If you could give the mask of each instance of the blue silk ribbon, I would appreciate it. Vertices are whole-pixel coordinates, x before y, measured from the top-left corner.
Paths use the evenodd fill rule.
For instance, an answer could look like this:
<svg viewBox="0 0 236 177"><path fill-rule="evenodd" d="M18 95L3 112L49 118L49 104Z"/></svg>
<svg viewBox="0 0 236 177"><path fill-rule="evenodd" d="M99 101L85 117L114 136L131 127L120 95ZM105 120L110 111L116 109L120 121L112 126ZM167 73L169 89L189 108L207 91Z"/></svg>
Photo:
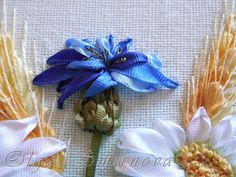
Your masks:
<svg viewBox="0 0 236 177"><path fill-rule="evenodd" d="M82 39L82 40L71 38L66 41L66 47L68 47L52 56L47 60L47 64L51 65L53 66L35 77L33 81L34 85L41 85L58 84L57 91L61 92L61 96L58 101L58 107L63 108L64 101L73 94L86 86L89 86L85 97L91 97L96 95L105 90L118 84L122 84L133 90L140 92L152 92L164 87L166 88L173 89L177 87L178 83L170 79L163 74L161 72L162 63L156 55L152 54L146 54L138 52L130 52L128 51L132 44L132 39L129 38L120 42L116 46L114 43L114 37L111 35L103 38L98 38L95 43L90 41L89 39Z"/></svg>

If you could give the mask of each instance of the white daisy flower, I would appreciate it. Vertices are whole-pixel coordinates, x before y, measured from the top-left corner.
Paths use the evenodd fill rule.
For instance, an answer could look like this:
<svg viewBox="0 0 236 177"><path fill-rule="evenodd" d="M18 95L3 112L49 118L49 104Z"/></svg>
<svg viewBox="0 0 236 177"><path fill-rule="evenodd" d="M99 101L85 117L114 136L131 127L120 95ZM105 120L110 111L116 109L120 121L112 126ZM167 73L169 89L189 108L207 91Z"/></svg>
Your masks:
<svg viewBox="0 0 236 177"><path fill-rule="evenodd" d="M129 161L125 161L121 164L117 165L115 168L117 172L130 176L147 177L186 177L184 176L193 177L234 177L236 174L236 137L234 134L236 131L236 127L234 122L230 118L226 118L220 121L213 127L211 125L211 121L207 114L205 109L201 107L194 116L186 131L178 125L170 121L157 120L154 124L154 129L142 128L127 130L125 130L122 134L120 139L119 148L137 152L141 155L151 156L157 158L161 158L165 159L171 157L175 158L173 161L168 167L160 163L150 166L135 165L130 163Z"/></svg>
<svg viewBox="0 0 236 177"><path fill-rule="evenodd" d="M25 140L30 133L36 128L38 119L35 116L33 117L17 120L9 120L0 122L0 177L43 177L47 176L54 177L60 177L60 174L55 171L49 169L36 166L35 164L40 162L42 160L52 156L66 149L66 144L60 140L50 137L46 137L34 138Z"/></svg>

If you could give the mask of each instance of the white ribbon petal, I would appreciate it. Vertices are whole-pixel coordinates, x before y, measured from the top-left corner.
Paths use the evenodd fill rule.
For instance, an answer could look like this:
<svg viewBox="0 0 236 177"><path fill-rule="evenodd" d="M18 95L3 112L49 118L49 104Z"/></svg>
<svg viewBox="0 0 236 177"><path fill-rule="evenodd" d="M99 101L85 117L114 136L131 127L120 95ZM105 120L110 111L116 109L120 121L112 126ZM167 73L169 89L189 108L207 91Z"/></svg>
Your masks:
<svg viewBox="0 0 236 177"><path fill-rule="evenodd" d="M155 163L155 160L152 161L141 161L146 159L142 159L136 164L132 164L128 161L124 161L124 162L116 166L115 169L118 173L121 173L129 176L138 177L185 177L185 173L184 170L180 169L174 162L170 163L170 166L165 166L162 162L160 163Z"/></svg>
<svg viewBox="0 0 236 177"><path fill-rule="evenodd" d="M206 111L205 108L201 107L200 107L194 116L188 127L186 132L188 139L188 140L190 143L195 142L205 142L209 137L209 136L211 129L211 122L209 116L208 116Z"/></svg>
<svg viewBox="0 0 236 177"><path fill-rule="evenodd" d="M126 130L122 133L118 147L122 149L132 150L132 151L144 153L153 155L156 157L164 157L168 158L173 156L173 153L171 148L168 144L164 136L163 136L158 132L156 130L145 128L140 128L136 129L132 129Z"/></svg>
<svg viewBox="0 0 236 177"><path fill-rule="evenodd" d="M30 167L21 167L17 168L7 167L0 167L0 177L61 177L60 174L52 170L46 168Z"/></svg>
<svg viewBox="0 0 236 177"><path fill-rule="evenodd" d="M224 118L226 119L230 119L230 121L232 128L232 135L235 136L236 136L236 116L235 115L231 115Z"/></svg>
<svg viewBox="0 0 236 177"><path fill-rule="evenodd" d="M168 141L169 145L172 149L173 151L177 151L180 147L180 146L184 144L185 142L186 137L184 129L182 128L178 125L170 121L168 121L156 120L154 123L154 129L164 136Z"/></svg>
<svg viewBox="0 0 236 177"><path fill-rule="evenodd" d="M15 148L21 144L22 142L35 127L36 127L37 123L37 119L34 115L34 117L27 118L19 120L10 120L4 121L0 123L0 163L1 165L4 160L5 162L5 157L7 156L9 152L13 151L14 149Z"/></svg>
<svg viewBox="0 0 236 177"><path fill-rule="evenodd" d="M212 129L210 136L210 141L212 148L217 150L223 146L230 138L232 136L233 130L230 119L226 118L217 123Z"/></svg>
<svg viewBox="0 0 236 177"><path fill-rule="evenodd" d="M236 136L236 117L231 117L231 122L233 130L233 135Z"/></svg>
<svg viewBox="0 0 236 177"><path fill-rule="evenodd" d="M28 162L28 165L35 164L33 163L38 162L48 157L53 156L53 155L66 149L66 144L63 142L57 139L50 137L42 137L40 138L36 138L28 140L22 143L16 150L17 151L22 152L23 156L25 157L25 161Z"/></svg>
<svg viewBox="0 0 236 177"><path fill-rule="evenodd" d="M236 152L227 157L227 159L231 166L234 166L236 170Z"/></svg>
<svg viewBox="0 0 236 177"><path fill-rule="evenodd" d="M0 123L0 177L43 177L47 176L52 177L61 177L57 172L44 168L32 167L28 165L30 165L41 160L51 156L65 149L66 145L61 141L54 138L46 137L36 138L24 141L28 134L36 127L37 123L37 119L34 115L34 117L17 120L13 120L5 121Z"/></svg>
<svg viewBox="0 0 236 177"><path fill-rule="evenodd" d="M236 137L233 137L225 143L224 146L222 146L219 150L221 154L225 157L229 156L234 153L236 153Z"/></svg>

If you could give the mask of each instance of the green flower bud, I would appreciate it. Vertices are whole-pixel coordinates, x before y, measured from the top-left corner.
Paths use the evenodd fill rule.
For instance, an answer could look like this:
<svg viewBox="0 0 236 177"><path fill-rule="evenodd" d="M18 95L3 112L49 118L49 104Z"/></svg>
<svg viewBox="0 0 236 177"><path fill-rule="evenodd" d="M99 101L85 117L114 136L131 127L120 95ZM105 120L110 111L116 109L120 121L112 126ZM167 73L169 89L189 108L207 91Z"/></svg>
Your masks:
<svg viewBox="0 0 236 177"><path fill-rule="evenodd" d="M95 131L99 132L103 134L110 135L120 126L120 122L119 118L121 113L122 108L120 100L118 95L113 88L111 88L99 94L92 98L86 99L82 99L76 104L74 108L74 112L76 113L75 119L80 128L86 131L88 131L95 132Z"/></svg>

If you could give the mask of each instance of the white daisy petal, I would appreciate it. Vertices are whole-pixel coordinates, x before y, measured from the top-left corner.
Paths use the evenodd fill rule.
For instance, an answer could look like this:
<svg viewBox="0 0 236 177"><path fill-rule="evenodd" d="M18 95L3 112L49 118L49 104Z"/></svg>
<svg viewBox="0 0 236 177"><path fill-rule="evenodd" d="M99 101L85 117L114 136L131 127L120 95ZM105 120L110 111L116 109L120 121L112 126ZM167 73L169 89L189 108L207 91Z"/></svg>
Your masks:
<svg viewBox="0 0 236 177"><path fill-rule="evenodd" d="M236 136L236 117L231 117L231 122L233 131L233 135Z"/></svg>
<svg viewBox="0 0 236 177"><path fill-rule="evenodd" d="M194 116L188 127L186 132L188 140L190 143L195 142L205 142L209 137L209 136L211 129L211 122L209 116L208 116L206 111L205 108L201 107L200 107Z"/></svg>
<svg viewBox="0 0 236 177"><path fill-rule="evenodd" d="M30 117L32 118L27 118L19 120L10 120L4 121L0 123L0 150L1 148L0 155L0 165L5 158L7 156L9 152L13 150L12 148L14 147L15 148L20 145L20 144L36 126L37 124L37 118L35 117Z"/></svg>
<svg viewBox="0 0 236 177"><path fill-rule="evenodd" d="M47 177L61 177L60 174L52 170L46 168L30 167L21 167L17 168L7 167L0 167L0 177Z"/></svg>
<svg viewBox="0 0 236 177"><path fill-rule="evenodd" d="M169 145L172 149L173 151L177 151L180 147L180 146L184 144L185 142L186 137L184 129L178 125L170 121L168 121L156 120L154 123L154 129L164 136L168 141Z"/></svg>
<svg viewBox="0 0 236 177"><path fill-rule="evenodd" d="M148 158L140 160L136 165L130 163L132 162L128 161L125 161L114 168L119 173L121 173L129 176L138 177L181 177L185 177L185 173L184 170L180 169L174 162L170 163L170 165L168 166L164 166L166 165L161 162L162 163L155 163L155 161L153 160L147 161L147 159Z"/></svg>
<svg viewBox="0 0 236 177"><path fill-rule="evenodd" d="M234 166L236 169L236 152L234 153L232 153L229 157L228 155L227 159L231 166Z"/></svg>
<svg viewBox="0 0 236 177"><path fill-rule="evenodd" d="M218 122L212 129L210 136L210 141L212 148L217 150L224 146L224 145L230 138L232 136L233 130L230 119L226 118Z"/></svg>
<svg viewBox="0 0 236 177"><path fill-rule="evenodd" d="M232 133L235 137L236 135L236 116L235 115L231 115L224 118L225 119L229 119L232 127Z"/></svg>
<svg viewBox="0 0 236 177"><path fill-rule="evenodd" d="M219 150L221 154L225 157L229 156L234 153L236 152L236 137L233 137L225 143L224 146L222 146Z"/></svg>
<svg viewBox="0 0 236 177"><path fill-rule="evenodd" d="M31 165L42 160L66 149L66 144L63 142L57 139L50 137L42 137L40 138L36 138L28 140L22 143L17 150L18 151L22 153L25 158L25 162L27 162L29 166L30 165Z"/></svg>
<svg viewBox="0 0 236 177"><path fill-rule="evenodd" d="M132 150L132 151L144 153L153 155L157 157L172 157L173 153L171 147L169 146L165 137L155 130L146 128L139 128L137 129L133 129L125 130L122 134L120 139L119 148L123 149Z"/></svg>

